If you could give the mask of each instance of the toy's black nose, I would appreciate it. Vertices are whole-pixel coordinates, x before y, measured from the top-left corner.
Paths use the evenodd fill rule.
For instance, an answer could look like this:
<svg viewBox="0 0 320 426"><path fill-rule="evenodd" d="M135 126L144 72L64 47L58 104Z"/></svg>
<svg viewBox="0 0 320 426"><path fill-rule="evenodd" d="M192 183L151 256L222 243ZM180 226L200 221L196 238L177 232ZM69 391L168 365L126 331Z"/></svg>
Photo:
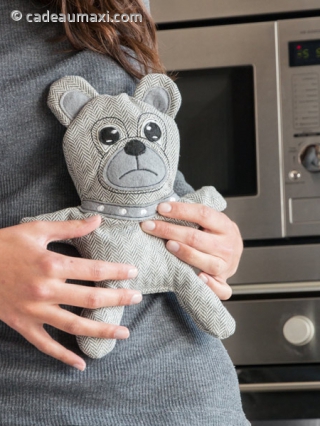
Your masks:
<svg viewBox="0 0 320 426"><path fill-rule="evenodd" d="M124 149L127 155L138 156L142 154L146 151L146 147L141 141L137 140L130 140L126 145Z"/></svg>

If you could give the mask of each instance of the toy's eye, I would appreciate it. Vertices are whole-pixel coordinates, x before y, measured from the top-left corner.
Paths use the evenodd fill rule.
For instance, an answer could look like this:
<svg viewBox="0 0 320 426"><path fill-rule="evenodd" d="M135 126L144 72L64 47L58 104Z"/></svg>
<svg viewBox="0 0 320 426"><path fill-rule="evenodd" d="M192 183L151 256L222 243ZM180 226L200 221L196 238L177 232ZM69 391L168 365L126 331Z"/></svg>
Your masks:
<svg viewBox="0 0 320 426"><path fill-rule="evenodd" d="M111 145L117 142L120 138L120 134L118 130L115 127L109 126L106 127L100 130L99 135L99 139L101 143L107 145Z"/></svg>
<svg viewBox="0 0 320 426"><path fill-rule="evenodd" d="M146 137L150 142L154 142L158 141L161 137L162 133L160 127L155 123L153 122L149 122L145 125L144 129L144 133Z"/></svg>

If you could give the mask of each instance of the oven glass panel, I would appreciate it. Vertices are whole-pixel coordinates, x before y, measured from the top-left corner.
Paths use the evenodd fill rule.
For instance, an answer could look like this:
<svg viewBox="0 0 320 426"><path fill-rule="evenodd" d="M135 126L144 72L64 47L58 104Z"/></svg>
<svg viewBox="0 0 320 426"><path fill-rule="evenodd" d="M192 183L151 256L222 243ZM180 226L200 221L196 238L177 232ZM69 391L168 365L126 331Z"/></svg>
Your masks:
<svg viewBox="0 0 320 426"><path fill-rule="evenodd" d="M272 365L266 366L244 367L237 368L237 371L240 384L267 383L282 383L291 384L287 391L246 392L242 393L242 402L244 411L252 426L320 426L320 387L316 387L311 390L297 390L295 385L301 382L320 382L320 364L300 364L298 365Z"/></svg>
<svg viewBox="0 0 320 426"><path fill-rule="evenodd" d="M257 175L254 100L254 74L252 66L242 66L234 67L181 71L178 75L176 81L182 95L182 106L177 116L177 121L181 137L181 154L179 168L184 174L188 182L196 189L206 185L213 185L225 196L248 196L257 194Z"/></svg>

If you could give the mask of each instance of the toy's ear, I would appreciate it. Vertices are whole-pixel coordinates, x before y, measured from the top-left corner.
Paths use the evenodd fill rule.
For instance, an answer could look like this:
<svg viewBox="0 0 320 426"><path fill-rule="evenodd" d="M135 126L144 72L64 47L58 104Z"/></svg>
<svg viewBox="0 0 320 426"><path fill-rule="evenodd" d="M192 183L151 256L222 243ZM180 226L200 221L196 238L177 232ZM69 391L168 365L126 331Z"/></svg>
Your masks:
<svg viewBox="0 0 320 426"><path fill-rule="evenodd" d="M85 104L94 97L98 96L98 94L95 90L86 80L81 77L75 76L66 76L53 83L50 88L48 99L48 105L59 121L64 125L68 127L72 121L78 114Z"/></svg>
<svg viewBox="0 0 320 426"><path fill-rule="evenodd" d="M136 89L134 97L151 105L163 113L166 113L174 119L179 109L181 104L181 96L177 86L169 77L163 74L149 74L142 78Z"/></svg>

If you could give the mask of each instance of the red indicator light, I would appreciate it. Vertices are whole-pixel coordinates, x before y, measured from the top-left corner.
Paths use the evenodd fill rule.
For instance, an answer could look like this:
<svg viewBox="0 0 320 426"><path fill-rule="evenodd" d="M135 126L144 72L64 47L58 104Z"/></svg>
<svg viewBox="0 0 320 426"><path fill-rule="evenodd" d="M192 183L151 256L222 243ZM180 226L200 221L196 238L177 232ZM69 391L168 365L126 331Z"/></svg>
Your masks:
<svg viewBox="0 0 320 426"><path fill-rule="evenodd" d="M297 45L296 48L297 50L301 50L302 46L301 48L301 45Z"/></svg>

